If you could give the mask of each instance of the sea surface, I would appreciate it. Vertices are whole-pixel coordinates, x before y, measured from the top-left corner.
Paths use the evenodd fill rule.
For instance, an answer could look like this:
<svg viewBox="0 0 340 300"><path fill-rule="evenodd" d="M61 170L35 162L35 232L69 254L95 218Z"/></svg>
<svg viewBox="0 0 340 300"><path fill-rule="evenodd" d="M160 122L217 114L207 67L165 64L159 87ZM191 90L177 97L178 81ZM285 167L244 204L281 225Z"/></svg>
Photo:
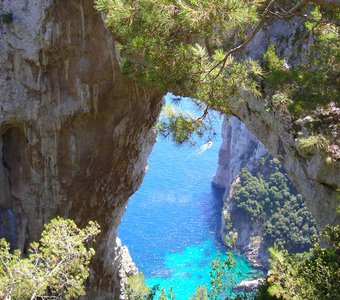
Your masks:
<svg viewBox="0 0 340 300"><path fill-rule="evenodd" d="M224 258L226 251L231 251L222 245L219 234L223 201L223 191L217 189L212 186L211 182L217 168L218 152L222 141L220 132L222 120L217 114L214 126L216 133L211 140L212 144L206 140L199 141L196 147L187 146L177 147L172 141L159 137L149 158L148 171L140 188L131 198L121 224L118 230L118 234L124 245L128 246L130 253L138 268L144 275L149 286L158 284L167 289L172 286L177 300L187 300L199 284L209 287L210 281L209 273L211 260L216 258L217 252L222 253ZM257 271L251 268L244 256L239 255L234 252L236 263L232 275L236 282L257 276ZM185 104L183 111L191 105Z"/></svg>

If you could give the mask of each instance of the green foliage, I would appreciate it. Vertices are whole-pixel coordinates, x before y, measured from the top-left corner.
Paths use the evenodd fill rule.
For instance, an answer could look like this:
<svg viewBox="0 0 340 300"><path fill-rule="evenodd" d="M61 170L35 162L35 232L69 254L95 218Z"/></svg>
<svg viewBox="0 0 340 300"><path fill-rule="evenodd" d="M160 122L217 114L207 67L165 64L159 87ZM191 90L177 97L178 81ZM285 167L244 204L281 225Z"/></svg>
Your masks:
<svg viewBox="0 0 340 300"><path fill-rule="evenodd" d="M188 299L192 300L208 300L208 296L206 287L204 286L198 286L196 289L195 293Z"/></svg>
<svg viewBox="0 0 340 300"><path fill-rule="evenodd" d="M13 23L13 14L9 12L5 13L4 13L0 15L0 18L1 22L5 24L9 24Z"/></svg>
<svg viewBox="0 0 340 300"><path fill-rule="evenodd" d="M129 300L172 300L176 299L176 296L173 291L173 287L170 287L168 292L164 287L160 289L159 285L152 286L151 288L146 285L144 276L141 272L139 274L128 277L128 282L125 288L126 288L127 296ZM158 298L157 295L158 291L159 293Z"/></svg>
<svg viewBox="0 0 340 300"><path fill-rule="evenodd" d="M267 52L264 55L265 65L268 71L269 71L267 76L266 79L269 84L277 84L282 83L287 81L287 79L285 75L285 70L284 61L278 57L278 56L275 49L275 45L271 44L268 48Z"/></svg>
<svg viewBox="0 0 340 300"><path fill-rule="evenodd" d="M300 45L300 52L289 58L295 61L290 67L276 52L274 46L270 45L264 56L265 63L259 60L253 61L242 52L258 30L270 19L293 17L285 13L300 1L277 0L275 4L284 9L275 10L275 14L270 14L266 7L272 1L253 0L95 0L98 11L105 12L107 25L112 31L121 55L121 68L124 73L144 86L151 87L162 95L169 91L177 95L181 95L201 100L208 109L212 108L228 115L232 103L244 100L244 95L249 93L257 97L261 96L260 84L265 74L260 65L264 64L266 81L261 83L265 89L269 99L279 94L291 111L298 115L309 109L337 100L339 93L339 46L340 41L338 32L339 10L316 5L307 5L308 1L300 7L302 21L305 21L305 28L296 30L293 45ZM201 128L201 122L188 122L188 126L176 125L183 122L183 116L178 114L179 122L172 121L167 129L166 122L161 125L166 134L173 129L189 130L187 133L173 138L177 143L181 143L195 131L193 127Z"/></svg>
<svg viewBox="0 0 340 300"><path fill-rule="evenodd" d="M229 252L227 254L227 258L223 261L221 257L220 253L218 253L216 259L212 260L211 265L210 277L211 283L211 288L208 294L209 299L214 300L220 299L220 297L226 297L230 296L230 292L231 288L235 285L235 279L231 271L234 267L235 261L233 254Z"/></svg>
<svg viewBox="0 0 340 300"><path fill-rule="evenodd" d="M173 289L171 286L168 292L163 288L162 288L159 296L158 296L157 300L172 300L176 299L176 297L173 291Z"/></svg>
<svg viewBox="0 0 340 300"><path fill-rule="evenodd" d="M235 247L238 235L239 234L235 231L230 231L229 230L228 235L225 236L225 244L229 247L233 248Z"/></svg>
<svg viewBox="0 0 340 300"><path fill-rule="evenodd" d="M226 49L233 47L236 39L241 41L245 39L247 29L259 19L260 9L259 1L251 0L203 0L199 1L191 0L136 0L96 0L97 9L106 13L106 24L111 29L118 44L121 56L121 67L123 72L142 85L151 87L162 95L169 91L177 95L183 95L203 101L205 106L228 114L230 110L230 99L243 99L243 93L248 92L260 97L259 79L262 75L262 70L259 63L248 58L236 59L231 54L227 54ZM195 131L192 126L188 126L188 136ZM181 143L184 139L175 137L175 141ZM183 123L183 116L179 115L179 123ZM191 124L200 127L200 122L195 122ZM170 132L172 127L164 130Z"/></svg>
<svg viewBox="0 0 340 300"><path fill-rule="evenodd" d="M171 136L176 145L180 145L186 141L188 141L192 144L194 144L194 136L202 137L205 131L209 131L213 129L211 127L202 116L198 117L193 116L191 113L184 113L179 108L176 112L172 106L168 105L163 108L163 115L160 120L157 126L159 133L164 137Z"/></svg>
<svg viewBox="0 0 340 300"><path fill-rule="evenodd" d="M38 299L45 298L70 299L85 295L85 291L84 284L89 275L89 265L91 258L94 254L94 250L86 245L99 233L99 225L90 221L88 226L80 230L72 220L63 219L58 217L45 226L39 243L31 243L29 251L29 256L26 258L22 258L19 249L11 253L9 244L3 239L0 240L0 298L13 299Z"/></svg>
<svg viewBox="0 0 340 300"><path fill-rule="evenodd" d="M312 239L317 233L315 223L312 217L304 203L301 195L298 195L295 189L289 181L285 172L277 161L268 157L260 162L258 166L253 172L243 169L240 174L240 184L235 188L234 193L231 199L235 201L236 205L230 215L240 217L240 214L245 215L251 220L259 225L266 243L270 245L276 244L287 249L291 252L301 252L309 249L312 245ZM237 221L231 217L234 228Z"/></svg>
<svg viewBox="0 0 340 300"><path fill-rule="evenodd" d="M297 33L297 41L302 44L306 40L312 38L310 46L304 53L304 58L300 59L297 65L288 67L275 51L275 45L270 45L267 51L264 55L266 74L265 80L272 88L272 97L278 94L285 95L287 105L291 112L297 115L301 115L309 111L314 110L319 106L324 106L333 101L337 101L339 96L339 76L340 68L338 63L340 56L340 43L338 27L338 23L340 19L340 9L334 9L332 10L318 6L314 6L314 8L306 17L305 27L303 31Z"/></svg>
<svg viewBox="0 0 340 300"><path fill-rule="evenodd" d="M318 153L320 149L321 150L325 151L327 148L328 142L326 138L321 135L312 135L312 136L305 138L303 138L299 139L298 146L298 150L300 154L304 157L306 157Z"/></svg>
<svg viewBox="0 0 340 300"><path fill-rule="evenodd" d="M271 254L271 273L268 285L265 290L272 296L278 299L283 299L312 300L317 299L330 300L337 299L340 294L340 288L339 284L340 280L340 226L327 227L323 233L329 242L328 248L322 249L316 244L309 253L291 255L285 250L279 251L277 247L270 250Z"/></svg>
<svg viewBox="0 0 340 300"><path fill-rule="evenodd" d="M235 72L238 71L237 77L245 77L246 81L236 80L247 89L254 87L251 78L248 78L247 70L241 67L250 68L254 72L256 68L253 62L237 62L231 59L226 63L231 69L211 68L216 64L220 62L225 56L221 43L219 33L233 32L233 36L241 37L249 25L258 19L258 14L255 1L215 0L194 1L190 0L161 1L149 0L130 1L114 0L96 0L96 6L98 10L106 12L106 22L112 31L119 45L122 56L122 69L143 84L158 88L163 94L169 90L176 94L183 94L203 100L221 102L226 91L219 85L224 84L237 87L233 81L237 79ZM223 76L216 75L221 71L226 72ZM206 43L198 44L199 39L203 39ZM214 24L210 21L214 15ZM234 79L228 79L231 75Z"/></svg>
<svg viewBox="0 0 340 300"><path fill-rule="evenodd" d="M125 288L129 300L153 300L159 288L159 286L157 285L150 288L146 285L145 278L142 273L138 273L138 274L131 276L127 277L127 283Z"/></svg>

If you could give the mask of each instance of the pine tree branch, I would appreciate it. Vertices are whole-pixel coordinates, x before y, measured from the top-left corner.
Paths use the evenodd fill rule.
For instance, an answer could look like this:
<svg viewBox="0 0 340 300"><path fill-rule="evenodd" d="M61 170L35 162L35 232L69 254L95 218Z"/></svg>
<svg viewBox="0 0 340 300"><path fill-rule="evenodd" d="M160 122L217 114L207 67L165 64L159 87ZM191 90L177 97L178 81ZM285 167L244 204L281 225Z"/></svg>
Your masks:
<svg viewBox="0 0 340 300"><path fill-rule="evenodd" d="M202 115L196 119L196 123L197 121L201 121L205 119L209 111L209 107L207 106L206 106Z"/></svg>
<svg viewBox="0 0 340 300"><path fill-rule="evenodd" d="M241 44L236 47L229 50L223 59L211 68L206 75L206 77L215 69L222 64L222 65L218 73L215 77L214 79L215 79L220 75L224 68L228 59L228 57L237 52L243 49L248 45L258 32L265 22L267 16L270 12L270 9L276 0L271 0L265 9L260 19L260 20L251 33L242 44Z"/></svg>
<svg viewBox="0 0 340 300"><path fill-rule="evenodd" d="M222 65L218 73L214 78L215 79L221 74L226 64L228 57L237 52L245 48L251 41L264 24L268 14L273 14L277 17L285 18L289 18L293 16L304 6L310 2L324 6L340 7L340 0L302 0L290 9L288 11L284 11L284 14L278 15L270 10L276 0L271 0L265 9L258 23L254 29L244 42L238 46L228 51L228 52L223 59L212 67L208 72L205 77L205 78L215 69L222 64Z"/></svg>

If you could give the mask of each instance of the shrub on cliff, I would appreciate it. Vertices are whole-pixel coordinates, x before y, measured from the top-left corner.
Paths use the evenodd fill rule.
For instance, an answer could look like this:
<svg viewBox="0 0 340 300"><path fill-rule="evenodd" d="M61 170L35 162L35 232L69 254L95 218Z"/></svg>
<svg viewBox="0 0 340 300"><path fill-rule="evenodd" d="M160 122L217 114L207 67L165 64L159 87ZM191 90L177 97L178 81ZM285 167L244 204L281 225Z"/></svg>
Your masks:
<svg viewBox="0 0 340 300"><path fill-rule="evenodd" d="M233 195L230 200L235 201L236 204L231 212L231 222L234 228L241 214L247 217L253 222L257 223L262 230L262 234L268 246L272 246L275 242L280 248L284 247L291 252L302 252L308 250L313 244L312 240L317 233L315 222L307 208L303 200L289 180L285 172L279 163L269 156L265 159L262 159L257 167L251 172L245 168L241 171L239 184L235 187Z"/></svg>
<svg viewBox="0 0 340 300"><path fill-rule="evenodd" d="M208 296L206 287L204 286L198 286L195 291L193 295L190 296L189 300L208 300Z"/></svg>
<svg viewBox="0 0 340 300"><path fill-rule="evenodd" d="M290 299L303 300L313 300L317 299L330 300L339 299L340 291L340 226L328 227L323 231L324 239L328 241L328 247L322 250L316 243L309 253L291 255L285 250L280 251L276 248L271 248L271 264L270 275L267 280L267 286L261 289L260 294L257 299L281 299L286 300ZM275 298L271 298L262 295L268 295Z"/></svg>
<svg viewBox="0 0 340 300"><path fill-rule="evenodd" d="M94 254L94 250L88 246L88 242L94 239L99 232L99 224L90 221L88 226L80 230L72 220L64 219L58 217L45 226L39 242L35 242L30 245L29 253L28 257L23 258L20 251L16 250L12 253L10 249L10 245L3 239L0 240L0 299L19 299L17 300L50 298L57 299L67 299L76 298L85 294L85 281L89 275L89 265L91 258Z"/></svg>
<svg viewBox="0 0 340 300"><path fill-rule="evenodd" d="M142 273L138 273L138 274L131 276L127 277L126 292L127 296L129 300L151 300L155 299L156 294L159 289L159 285L156 285L152 287L148 287L146 284L144 275Z"/></svg>

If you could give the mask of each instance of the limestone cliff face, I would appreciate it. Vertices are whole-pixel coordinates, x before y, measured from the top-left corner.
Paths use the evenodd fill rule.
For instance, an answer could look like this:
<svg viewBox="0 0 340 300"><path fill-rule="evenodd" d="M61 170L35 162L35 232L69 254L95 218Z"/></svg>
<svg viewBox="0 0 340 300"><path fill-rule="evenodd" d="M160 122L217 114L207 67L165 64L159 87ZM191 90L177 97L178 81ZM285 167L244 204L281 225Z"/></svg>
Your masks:
<svg viewBox="0 0 340 300"><path fill-rule="evenodd" d="M225 189L224 198L225 200L222 212L221 229L221 233L222 241L228 246L238 250L245 254L254 266L263 267L267 267L268 259L268 251L262 243L262 232L258 225L244 215L233 215L231 214L236 203L233 201L229 201L233 193L233 186L238 185L239 174L242 168L253 169L262 157L269 152L264 146L246 127L237 117L230 117L230 119L225 119L222 126L222 135L223 141L219 153L218 168L213 180L214 184ZM234 228L228 230L226 223L231 221L234 218Z"/></svg>
<svg viewBox="0 0 340 300"><path fill-rule="evenodd" d="M295 125L294 121L291 117L278 107L274 107L264 99L257 99L245 95L246 101L239 101L232 104L232 114L238 117L247 127L266 147L274 157L278 158L280 162L285 169L297 189L304 197L309 208L317 223L319 228L323 228L327 224L340 224L340 217L336 210L339 204L337 196L340 186L340 159L327 159L327 154L321 151L316 151L307 155L299 151L299 141L302 136L298 136L295 131ZM287 21L283 20L279 20L260 30L252 42L247 46L246 53L251 57L261 59L263 54L270 44L275 44L276 50L283 54L288 67L294 65L301 57L301 52L303 60L303 52L308 46L308 41L301 41L297 38L304 26L298 20L294 18Z"/></svg>
<svg viewBox="0 0 340 300"><path fill-rule="evenodd" d="M340 219L337 210L339 203L337 196L338 191L340 187L340 180L339 176L340 164L339 160L328 163L327 158L327 154L321 151L307 156L301 155L298 150L299 139L295 137L292 131L292 123L286 119L286 115L271 111L266 111L265 103L257 99L249 98L246 103L238 105L234 110L234 114L240 118L254 135L260 139L274 157L278 158L280 162L286 171L299 192L304 196L308 207L316 221L319 228L323 228L326 224L340 224Z"/></svg>
<svg viewBox="0 0 340 300"><path fill-rule="evenodd" d="M217 186L225 189L225 196L229 196L231 185L238 175L241 169L246 167L251 170L261 157L268 152L264 146L246 127L238 118L231 116L229 120L225 118L222 127L222 144L219 151L218 168L212 182Z"/></svg>
<svg viewBox="0 0 340 300"><path fill-rule="evenodd" d="M13 21L0 23L0 159L0 233L9 238L15 246L25 250L30 242L38 238L44 224L57 215L74 219L78 225L83 226L90 220L98 220L102 231L97 241L96 255L93 262L88 299L112 299L120 294L117 252L121 251L116 244L116 230L128 199L141 183L147 163L147 158L155 140L154 126L160 110L160 97L151 94L120 76L113 40L105 29L102 17L93 9L93 1L83 0L69 0L23 1L1 0L0 5L0 14L12 13Z"/></svg>
<svg viewBox="0 0 340 300"><path fill-rule="evenodd" d="M244 124L237 119L232 117L229 122L224 122L222 129L223 144L220 149L218 170L212 182L218 186L226 188L225 200L232 194L232 185L237 184L237 176L242 167L246 167L251 170L258 159L267 152L261 141L274 157L278 158L298 190L304 197L308 206L320 229L329 223L336 224L340 222L336 209L339 204L336 194L340 187L340 162L334 158L330 161L327 154L320 150L306 154L299 150L299 139L304 136L308 136L308 131L297 135L295 120L279 107L274 107L265 99L256 99L245 95L246 101L242 101L233 103L232 114L238 117ZM284 56L288 67L296 64L308 41L297 43L298 31L303 30L297 18L287 21L279 20L261 30L247 48L247 53L250 57L261 59L270 44L275 44L276 50ZM222 239L228 244L244 252L254 262L266 266L268 251L261 244L261 232L257 225L241 216L233 216L237 221L233 233L226 229L226 221L230 220L234 203L226 201L223 209L222 224ZM264 93L271 87L266 87Z"/></svg>

